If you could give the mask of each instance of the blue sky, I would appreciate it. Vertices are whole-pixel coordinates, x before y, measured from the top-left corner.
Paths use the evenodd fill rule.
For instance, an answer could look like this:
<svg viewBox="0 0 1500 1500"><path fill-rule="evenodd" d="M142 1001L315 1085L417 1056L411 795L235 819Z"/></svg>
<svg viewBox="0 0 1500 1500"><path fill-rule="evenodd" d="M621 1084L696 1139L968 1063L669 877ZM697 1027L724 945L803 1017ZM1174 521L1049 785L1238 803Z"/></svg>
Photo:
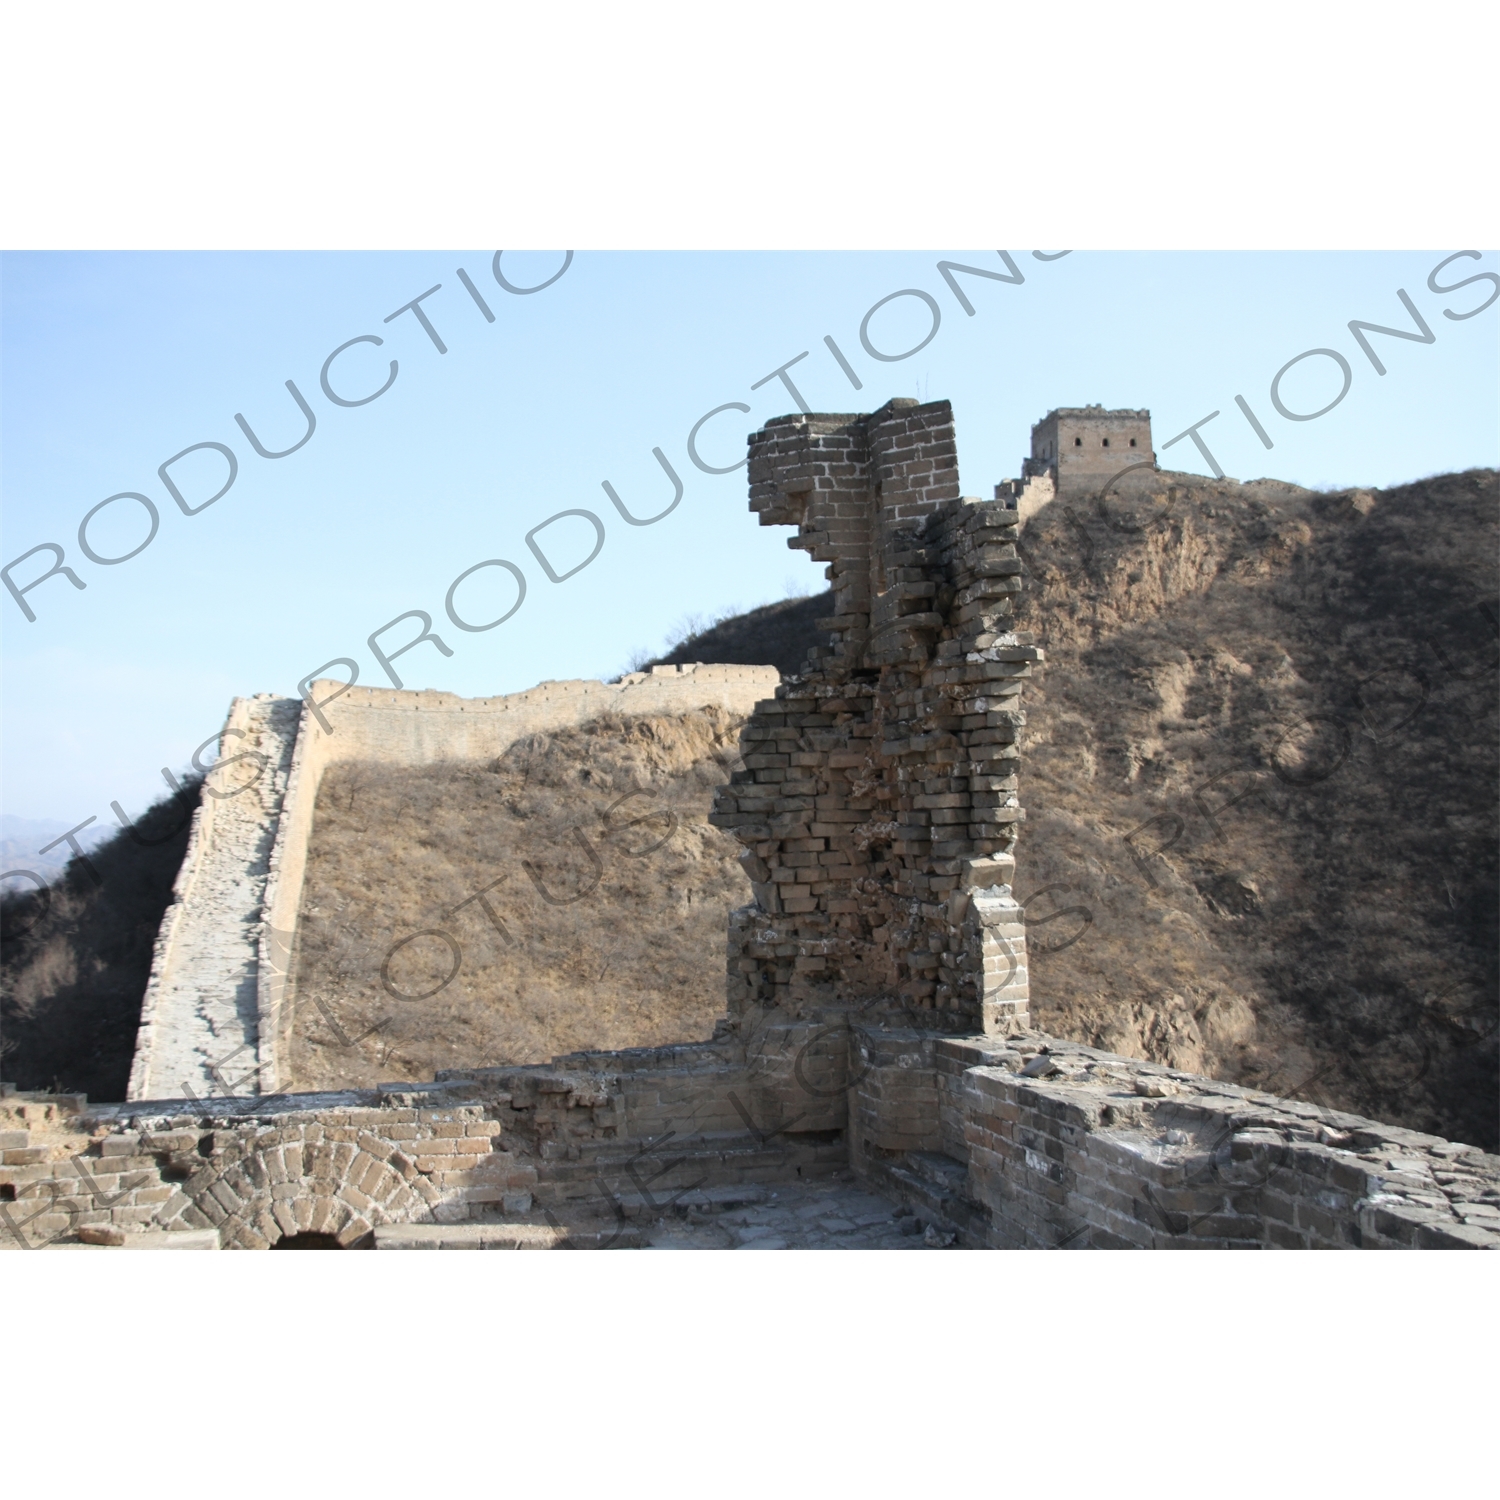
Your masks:
<svg viewBox="0 0 1500 1500"><path fill-rule="evenodd" d="M1428 289L1429 272L1456 249L1415 252L1079 253L1048 261L1013 250L1023 284L959 278L976 312L968 316L936 267L943 258L1003 272L996 251L753 253L579 252L552 286L521 297L496 284L490 251L387 253L8 253L0 265L0 562L55 541L87 589L55 576L27 595L35 624L3 593L3 812L26 817L111 821L111 800L136 813L163 791L159 767L183 768L238 694L295 692L298 679L336 656L357 658L363 683L388 683L366 637L407 610L426 610L453 656L422 644L395 663L404 684L476 695L517 691L543 679L617 674L636 647L658 648L681 619L822 588L821 570L747 512L744 470L711 476L691 463L686 436L710 408L743 401L704 425L699 454L715 467L738 461L746 433L794 405L781 381L751 385L805 350L790 374L814 410L867 411L896 395L954 402L964 492L981 495L1018 470L1032 423L1054 405L1149 406L1163 464L1207 472L1190 442L1161 453L1165 440L1217 409L1203 435L1230 476L1273 475L1312 486L1390 485L1439 471L1497 464L1496 306L1459 321L1495 290L1485 280L1443 296ZM482 634L454 630L443 613L449 583L476 562L509 559L527 578L526 600L507 622ZM1273 410L1268 387L1282 365L1315 347L1339 350L1353 372L1347 396L1320 419L1292 423ZM123 491L147 495L161 518L155 540L131 561L101 567L80 554L78 525L90 508ZM926 291L941 311L936 335L910 358L879 362L861 346L860 324L874 303L906 288ZM180 512L156 470L177 452L210 440L235 452L239 475L222 499L191 517ZM550 583L523 540L530 529L570 508L594 512L606 535L596 559L562 583ZM899 353L931 331L927 303L904 296L875 313L867 330L876 349ZM1379 376L1348 330L1349 319L1411 328L1396 291L1404 289L1437 337L1430 345L1372 336L1387 373ZM103 557L127 552L146 537L145 508L125 499L90 523L88 542ZM1337 364L1323 355L1298 364L1280 388L1290 410L1315 411L1339 392ZM505 612L516 598L509 573L490 568L465 583L459 607L474 622ZM172 470L190 504L213 494L226 472L218 453L200 450ZM636 515L653 515L672 498L656 446L686 485L682 504L655 526L624 525L600 486L608 479ZM239 411L270 449L288 447L307 427L285 387L294 381L317 417L312 439L282 460L258 458L233 418ZM572 517L544 534L557 572L584 558L594 538L590 523ZM400 365L390 389L368 405L340 408L320 390L320 367L334 348L363 334L330 374L335 391L363 395ZM564 263L562 253L508 253L501 270L518 286L546 280ZM412 314L383 318L439 283L423 306L448 350L442 355ZM1500 268L1490 253L1448 265L1440 285ZM1277 444L1266 452L1233 403L1243 393ZM831 334L864 384L857 393L825 349ZM455 273L463 266L495 317L488 323ZM51 563L38 553L12 574L22 586Z"/></svg>

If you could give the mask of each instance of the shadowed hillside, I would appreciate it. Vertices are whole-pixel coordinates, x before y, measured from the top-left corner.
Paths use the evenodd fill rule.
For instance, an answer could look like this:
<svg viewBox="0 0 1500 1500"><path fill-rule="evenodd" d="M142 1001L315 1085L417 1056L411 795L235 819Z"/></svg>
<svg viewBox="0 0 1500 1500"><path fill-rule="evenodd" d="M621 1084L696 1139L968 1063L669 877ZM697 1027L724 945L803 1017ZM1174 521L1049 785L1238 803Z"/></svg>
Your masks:
<svg viewBox="0 0 1500 1500"><path fill-rule="evenodd" d="M666 654L643 661L639 669L649 670L652 665L679 665L693 662L750 665L774 665L784 677L799 672L809 647L822 639L816 628L816 619L833 614L831 589L817 595L783 600L720 621L677 642Z"/></svg>
<svg viewBox="0 0 1500 1500"><path fill-rule="evenodd" d="M122 830L88 851L86 864L76 858L45 892L10 893L0 909L0 976L0 1077L23 1088L84 1092L97 1101L124 1100L155 938L186 848L191 817L200 796L196 778L143 814L132 832Z"/></svg>

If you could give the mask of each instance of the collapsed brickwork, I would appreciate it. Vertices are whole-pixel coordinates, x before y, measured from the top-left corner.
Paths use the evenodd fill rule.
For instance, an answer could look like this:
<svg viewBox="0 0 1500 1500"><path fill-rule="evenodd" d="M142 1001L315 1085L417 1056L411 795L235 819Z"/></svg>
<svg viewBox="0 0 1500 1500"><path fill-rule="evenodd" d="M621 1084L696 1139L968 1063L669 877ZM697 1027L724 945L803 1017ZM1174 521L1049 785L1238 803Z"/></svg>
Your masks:
<svg viewBox="0 0 1500 1500"><path fill-rule="evenodd" d="M775 1022L695 1046L570 1055L538 1067L445 1072L432 1084L396 1083L357 1093L88 1107L83 1100L16 1096L0 1101L0 1248L79 1242L258 1249L316 1234L346 1248L637 1248L664 1222L704 1222L787 1189L854 1174L935 1244L974 1248L1500 1248L1500 1159L1467 1146L1036 1035L958 1038L906 1028Z"/></svg>
<svg viewBox="0 0 1500 1500"><path fill-rule="evenodd" d="M791 415L773 422L749 440L750 504L763 524L799 527L789 544L828 564L837 613L824 622L831 641L756 711L741 738L745 765L719 797L713 820L741 840L757 903L730 918L730 1017L761 1007L808 1013L830 1005L854 1006L946 1032L1001 1032L1026 1022L1028 992L1022 912L1011 894L1016 832L1023 815L1017 794L1021 686L1041 652L1006 626L1020 581L1014 508L961 498L950 403L895 400L870 416Z"/></svg>

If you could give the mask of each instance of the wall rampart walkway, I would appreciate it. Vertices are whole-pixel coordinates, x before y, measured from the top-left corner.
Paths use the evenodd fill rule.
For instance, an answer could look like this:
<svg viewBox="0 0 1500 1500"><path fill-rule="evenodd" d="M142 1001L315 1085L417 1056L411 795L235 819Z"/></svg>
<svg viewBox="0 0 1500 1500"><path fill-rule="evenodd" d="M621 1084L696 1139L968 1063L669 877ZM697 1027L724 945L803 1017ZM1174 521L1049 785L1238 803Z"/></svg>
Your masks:
<svg viewBox="0 0 1500 1500"><path fill-rule="evenodd" d="M472 700L445 693L361 688L324 680L311 685L308 702L265 695L234 701L220 743L220 764L210 776L155 949L127 1098L134 1100L192 1091L193 1096L272 1093L279 1084L293 1013L293 947L318 788L329 764L358 759L408 765L493 758L525 736L576 726L609 713L633 717L718 705L743 716L780 682L774 667L691 665L630 674L616 684L585 680L549 682L517 694Z"/></svg>
<svg viewBox="0 0 1500 1500"><path fill-rule="evenodd" d="M169 906L159 931L145 997L127 1098L193 1093L207 1096L230 1091L230 1080L254 1086L260 1061L258 999L260 923L278 820L282 810L297 731L298 701L265 696L234 700L220 744L226 764L206 782Z"/></svg>

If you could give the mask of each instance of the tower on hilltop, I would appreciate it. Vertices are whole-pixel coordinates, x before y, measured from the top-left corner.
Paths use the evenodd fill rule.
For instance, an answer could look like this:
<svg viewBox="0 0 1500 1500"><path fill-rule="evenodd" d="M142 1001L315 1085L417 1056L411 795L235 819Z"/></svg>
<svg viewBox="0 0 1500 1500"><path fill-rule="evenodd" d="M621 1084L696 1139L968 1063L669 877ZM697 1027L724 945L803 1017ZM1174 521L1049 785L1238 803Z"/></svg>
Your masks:
<svg viewBox="0 0 1500 1500"><path fill-rule="evenodd" d="M1155 465L1149 410L1107 409L1095 404L1084 408L1055 408L1032 427L1031 455L1022 461L1022 479L1003 482L996 487L996 498L1015 504L1023 521L1053 498L1091 497L1122 471L1137 465Z"/></svg>

